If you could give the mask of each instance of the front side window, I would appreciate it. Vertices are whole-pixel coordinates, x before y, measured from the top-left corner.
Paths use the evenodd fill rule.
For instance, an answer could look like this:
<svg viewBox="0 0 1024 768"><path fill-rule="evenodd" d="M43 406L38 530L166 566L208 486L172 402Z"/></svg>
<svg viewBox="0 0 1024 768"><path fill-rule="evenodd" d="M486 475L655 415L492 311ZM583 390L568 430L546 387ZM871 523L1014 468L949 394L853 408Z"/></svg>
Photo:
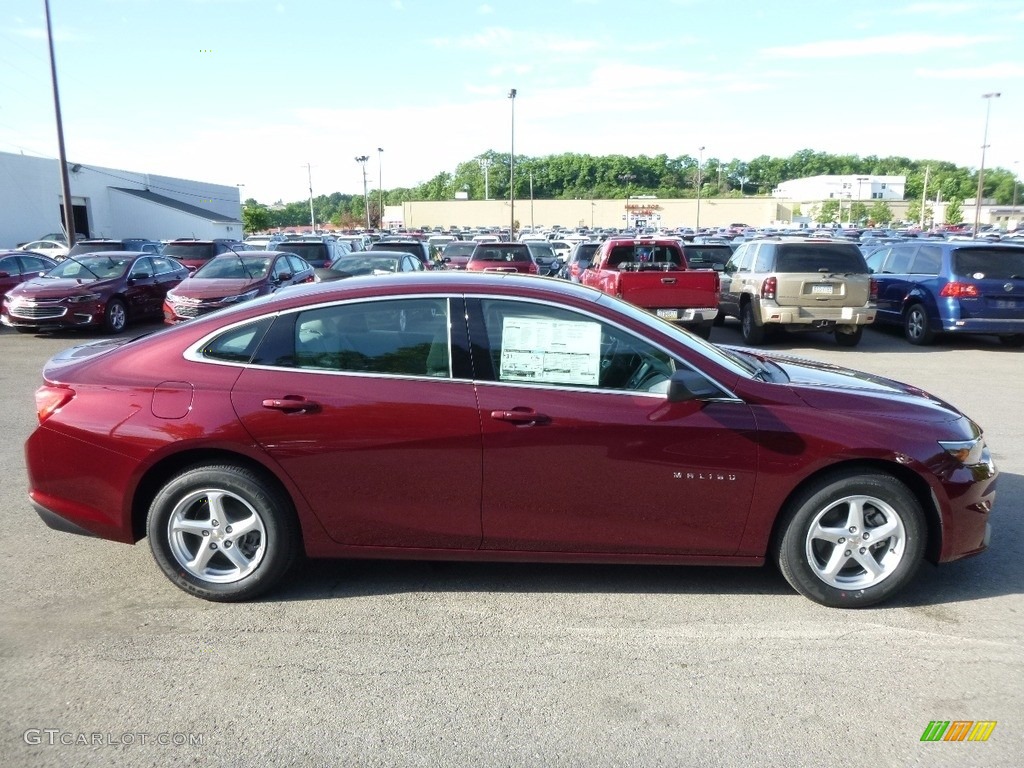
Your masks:
<svg viewBox="0 0 1024 768"><path fill-rule="evenodd" d="M441 299L409 298L383 301L361 302L317 308L297 313L294 326L294 367L356 373L386 374L451 378L448 300Z"/></svg>
<svg viewBox="0 0 1024 768"><path fill-rule="evenodd" d="M569 310L542 304L499 299L483 299L480 303L488 344L494 380L504 383L549 385L642 392L666 393L670 376L676 369L675 362L669 355L630 333L588 316Z"/></svg>

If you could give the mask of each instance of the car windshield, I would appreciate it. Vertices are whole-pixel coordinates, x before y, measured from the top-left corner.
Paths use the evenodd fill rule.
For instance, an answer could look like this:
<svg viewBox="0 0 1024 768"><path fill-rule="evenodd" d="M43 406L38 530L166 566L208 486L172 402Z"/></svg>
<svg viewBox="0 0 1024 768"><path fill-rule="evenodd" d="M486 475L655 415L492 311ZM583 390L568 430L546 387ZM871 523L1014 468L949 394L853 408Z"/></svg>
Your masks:
<svg viewBox="0 0 1024 768"><path fill-rule="evenodd" d="M953 270L956 275L978 279L988 278L1004 280L1009 279L1024 279L1024 248L961 248L954 251Z"/></svg>
<svg viewBox="0 0 1024 768"><path fill-rule="evenodd" d="M350 275L390 274L398 271L399 261L397 257L382 256L378 257L359 257L346 255L337 259L331 264L330 269L334 271L343 272Z"/></svg>
<svg viewBox="0 0 1024 768"><path fill-rule="evenodd" d="M69 250L69 255L74 256L101 251L119 250L123 248L122 244L118 242L99 242L95 243L77 243Z"/></svg>
<svg viewBox="0 0 1024 768"><path fill-rule="evenodd" d="M555 258L555 254L552 246L546 243L539 243L531 242L526 244L535 258L538 258L550 260Z"/></svg>
<svg viewBox="0 0 1024 768"><path fill-rule="evenodd" d="M819 272L842 273L865 273L867 269L862 255L857 247L852 244L848 246L805 244L780 245L775 271L785 273L806 273Z"/></svg>
<svg viewBox="0 0 1024 768"><path fill-rule="evenodd" d="M108 255L90 255L71 257L65 260L46 274L47 278L62 279L94 280L101 279L110 279L122 276L133 262L135 257L128 256L107 254Z"/></svg>
<svg viewBox="0 0 1024 768"><path fill-rule="evenodd" d="M206 279L260 279L267 275L272 263L272 257L231 254L224 254L211 260L195 272L192 277Z"/></svg>

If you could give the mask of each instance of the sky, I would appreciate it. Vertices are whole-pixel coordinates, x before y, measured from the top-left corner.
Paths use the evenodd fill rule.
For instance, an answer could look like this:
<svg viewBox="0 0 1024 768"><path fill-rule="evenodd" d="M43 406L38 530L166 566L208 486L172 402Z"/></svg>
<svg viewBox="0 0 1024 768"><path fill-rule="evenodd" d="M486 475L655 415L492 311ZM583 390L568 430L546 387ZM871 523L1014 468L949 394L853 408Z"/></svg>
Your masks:
<svg viewBox="0 0 1024 768"><path fill-rule="evenodd" d="M750 159L760 155L787 156L803 149L832 153L938 159L977 169L988 124L986 165L1019 173L1024 147L1024 5L1020 0L858 0L850 2L811 0L240 0L49 0L68 162L242 186L242 199L296 201L331 192L362 194L364 167L353 158L364 156L369 189L415 186L491 150L523 156L538 158L566 153ZM5 0L0 6L0 151L55 158L58 152L43 0Z"/></svg>

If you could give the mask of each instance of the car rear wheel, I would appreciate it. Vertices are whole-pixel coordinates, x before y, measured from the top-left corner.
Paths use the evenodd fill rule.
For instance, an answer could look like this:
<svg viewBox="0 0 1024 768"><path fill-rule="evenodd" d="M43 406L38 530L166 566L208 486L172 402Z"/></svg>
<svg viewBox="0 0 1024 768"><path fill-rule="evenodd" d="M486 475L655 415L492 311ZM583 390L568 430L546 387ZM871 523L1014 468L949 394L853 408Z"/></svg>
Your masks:
<svg viewBox="0 0 1024 768"><path fill-rule="evenodd" d="M741 332L743 339L747 344L756 345L763 343L765 339L766 333L764 326L758 326L754 317L753 311L749 303L742 305L740 310Z"/></svg>
<svg viewBox="0 0 1024 768"><path fill-rule="evenodd" d="M119 299L114 298L109 301L106 308L104 323L106 330L110 333L116 334L124 330L127 324L127 312L124 303Z"/></svg>
<svg viewBox="0 0 1024 768"><path fill-rule="evenodd" d="M298 535L293 508L285 496L252 471L238 466L195 466L172 478L158 493L150 506L147 528L151 549L158 566L174 584L188 593L212 601L238 601L250 599L273 587L282 579L294 560L297 551Z"/></svg>
<svg viewBox="0 0 1024 768"><path fill-rule="evenodd" d="M848 347L856 347L860 342L863 335L863 326L856 326L853 332L848 333L837 329L835 333L836 342L839 346Z"/></svg>
<svg viewBox="0 0 1024 768"><path fill-rule="evenodd" d="M694 334L705 340L709 340L712 332L712 322L706 322L695 326L691 326L690 329Z"/></svg>
<svg viewBox="0 0 1024 768"><path fill-rule="evenodd" d="M924 514L918 501L905 485L889 474L852 470L827 475L806 488L791 501L781 521L774 551L780 570L794 589L816 602L833 607L865 607L888 599L911 581L923 556L926 537Z"/></svg>
<svg viewBox="0 0 1024 768"><path fill-rule="evenodd" d="M905 312L904 319L904 326L905 336L908 342L915 345L927 345L933 343L935 334L923 305L916 303L910 306Z"/></svg>
<svg viewBox="0 0 1024 768"><path fill-rule="evenodd" d="M1000 336L999 339L1001 344L1005 346L1015 348L1024 346L1024 334L1016 334L1008 336Z"/></svg>

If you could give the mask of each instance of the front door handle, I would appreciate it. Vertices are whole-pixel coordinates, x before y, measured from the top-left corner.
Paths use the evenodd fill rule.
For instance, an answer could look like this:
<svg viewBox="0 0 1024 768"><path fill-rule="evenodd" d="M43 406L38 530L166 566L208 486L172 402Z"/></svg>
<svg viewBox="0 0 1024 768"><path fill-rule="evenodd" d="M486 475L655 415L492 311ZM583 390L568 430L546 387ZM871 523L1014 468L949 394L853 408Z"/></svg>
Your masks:
<svg viewBox="0 0 1024 768"><path fill-rule="evenodd" d="M269 409L279 410L288 413L312 413L320 410L320 405L314 401L308 400L301 396L295 395L290 395L280 398L262 400L262 407Z"/></svg>
<svg viewBox="0 0 1024 768"><path fill-rule="evenodd" d="M517 407L510 410L495 410L490 413L492 419L506 421L511 423L523 425L544 424L550 422L551 418L543 414L537 413L534 409L523 407Z"/></svg>

